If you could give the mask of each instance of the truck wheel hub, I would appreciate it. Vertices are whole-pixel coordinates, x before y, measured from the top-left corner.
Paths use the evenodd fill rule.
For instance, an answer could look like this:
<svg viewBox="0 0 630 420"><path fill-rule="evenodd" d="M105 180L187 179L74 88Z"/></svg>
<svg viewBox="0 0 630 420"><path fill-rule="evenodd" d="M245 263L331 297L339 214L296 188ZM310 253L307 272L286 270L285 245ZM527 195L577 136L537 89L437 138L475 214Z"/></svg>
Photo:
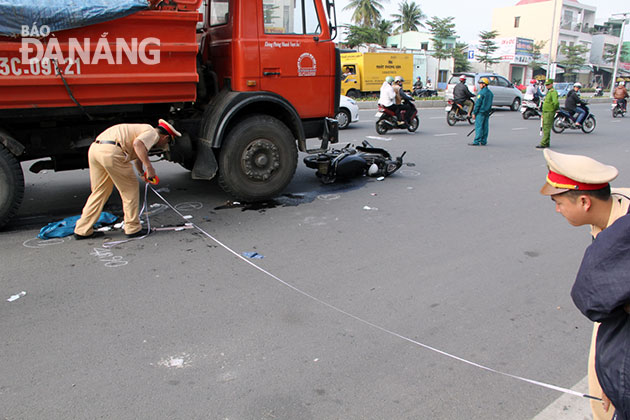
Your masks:
<svg viewBox="0 0 630 420"><path fill-rule="evenodd" d="M264 139L260 139L252 142L244 151L242 160L244 167L245 173L249 178L262 181L267 180L280 165L280 158L278 149L271 141Z"/></svg>

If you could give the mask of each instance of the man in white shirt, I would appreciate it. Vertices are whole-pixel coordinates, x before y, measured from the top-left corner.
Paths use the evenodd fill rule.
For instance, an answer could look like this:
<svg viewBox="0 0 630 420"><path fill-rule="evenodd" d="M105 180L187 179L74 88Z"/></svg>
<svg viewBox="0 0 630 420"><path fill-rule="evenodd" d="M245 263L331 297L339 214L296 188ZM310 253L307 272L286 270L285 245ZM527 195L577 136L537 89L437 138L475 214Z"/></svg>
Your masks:
<svg viewBox="0 0 630 420"><path fill-rule="evenodd" d="M394 81L394 77L388 75L385 80L380 89L380 96L378 102L378 104L394 112L400 123L399 107L396 103L396 93L392 85Z"/></svg>

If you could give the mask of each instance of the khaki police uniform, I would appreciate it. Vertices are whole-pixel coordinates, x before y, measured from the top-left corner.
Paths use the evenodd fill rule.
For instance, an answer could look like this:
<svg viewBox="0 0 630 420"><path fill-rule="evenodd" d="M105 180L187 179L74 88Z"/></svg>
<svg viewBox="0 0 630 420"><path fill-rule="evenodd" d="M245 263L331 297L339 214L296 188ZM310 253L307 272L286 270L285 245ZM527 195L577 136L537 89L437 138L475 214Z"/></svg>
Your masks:
<svg viewBox="0 0 630 420"><path fill-rule="evenodd" d="M112 192L114 185L118 190L122 200L124 216L124 231L128 235L141 231L141 226L139 218L139 184L131 162L138 159L133 146L135 140L142 141L148 152L159 140L159 135L156 129L148 124L118 124L107 129L99 135L89 149L88 156L90 175L91 193L83 209L81 217L76 223L75 234L83 236L88 236L92 234L94 226Z"/></svg>
<svg viewBox="0 0 630 420"><path fill-rule="evenodd" d="M549 169L546 183L540 191L545 195L555 195L571 190L591 190L603 188L617 176L618 172L616 168L601 163L585 156L561 154L546 148L543 152ZM630 207L630 188L611 188L612 205L606 227L612 225L617 219L628 214ZM590 347L588 361L588 373L589 395L600 397L603 393L595 369L595 359L597 335L600 323L595 322ZM615 411L613 406L605 413L601 401L591 400L590 402L594 420L611 420ZM603 230L597 226L591 224L591 234L594 239Z"/></svg>

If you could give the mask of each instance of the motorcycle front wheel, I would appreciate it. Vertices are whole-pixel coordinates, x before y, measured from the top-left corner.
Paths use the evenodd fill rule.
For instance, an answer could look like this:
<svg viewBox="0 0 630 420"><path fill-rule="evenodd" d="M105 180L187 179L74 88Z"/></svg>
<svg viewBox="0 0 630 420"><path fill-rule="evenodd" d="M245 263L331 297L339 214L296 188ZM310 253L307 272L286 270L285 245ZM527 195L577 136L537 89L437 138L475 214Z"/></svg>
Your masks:
<svg viewBox="0 0 630 420"><path fill-rule="evenodd" d="M522 118L526 120L530 117L530 112L529 110L525 110L522 114Z"/></svg>
<svg viewBox="0 0 630 420"><path fill-rule="evenodd" d="M408 127L408 131L410 132L414 132L418 129L419 125L419 119L417 116L412 119L410 124Z"/></svg>
<svg viewBox="0 0 630 420"><path fill-rule="evenodd" d="M558 117L556 118L554 118L553 122L552 129L554 132L559 134L563 132L565 129L562 118Z"/></svg>
<svg viewBox="0 0 630 420"><path fill-rule="evenodd" d="M383 135L387 133L388 129L388 126L385 120L383 119L381 119L376 122L376 130L379 135Z"/></svg>
<svg viewBox="0 0 630 420"><path fill-rule="evenodd" d="M451 111L448 111L446 116L447 124L450 126L454 126L456 123L456 116L454 111L453 110L449 110Z"/></svg>
<svg viewBox="0 0 630 420"><path fill-rule="evenodd" d="M589 115L583 123L582 126L582 131L587 134L593 132L596 126L596 122L595 119L592 115Z"/></svg>

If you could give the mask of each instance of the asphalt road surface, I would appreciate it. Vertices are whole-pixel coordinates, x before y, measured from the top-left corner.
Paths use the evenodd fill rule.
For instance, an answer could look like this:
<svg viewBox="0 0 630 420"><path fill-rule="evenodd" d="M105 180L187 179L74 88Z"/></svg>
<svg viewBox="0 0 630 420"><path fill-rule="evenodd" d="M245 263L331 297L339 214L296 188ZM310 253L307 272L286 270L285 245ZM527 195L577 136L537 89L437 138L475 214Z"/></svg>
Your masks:
<svg viewBox="0 0 630 420"><path fill-rule="evenodd" d="M518 112L499 110L491 117L488 147L467 147L469 124L447 127L443 109L422 109L420 129L415 134L399 131L377 136L372 110L361 111L361 121L341 133L341 140L358 144L365 139L397 156L406 150L405 163L413 163L383 181L365 177L341 184L323 185L300 160L296 176L284 195L259 207L236 205L214 182L192 181L185 170L167 161L157 164L163 196L196 224L237 254L257 251L263 259L241 259L195 229L157 232L143 239L104 250L101 240L76 241L71 238L43 243L35 238L42 225L79 213L89 192L88 172L26 174L26 197L17 219L0 233L0 417L8 419L226 419L232 420L433 419L532 419L562 394L476 367L409 341L417 342L499 371L569 388L584 379L592 325L572 304L569 294L582 254L590 242L588 227L572 228L539 191L547 172L541 152L533 147L539 142L539 120L523 120ZM592 135L575 132L552 136L552 148L558 152L584 154L618 167L622 173L612 186L630 186L630 118L612 120L608 104L592 105L598 124ZM173 226L185 222L173 212L156 205L160 200L151 195L152 226ZM106 209L119 213L121 200L114 194ZM570 396L571 404L587 408L588 400ZM109 232L111 240L124 239L121 231ZM23 290L27 294L11 302L6 300Z"/></svg>

